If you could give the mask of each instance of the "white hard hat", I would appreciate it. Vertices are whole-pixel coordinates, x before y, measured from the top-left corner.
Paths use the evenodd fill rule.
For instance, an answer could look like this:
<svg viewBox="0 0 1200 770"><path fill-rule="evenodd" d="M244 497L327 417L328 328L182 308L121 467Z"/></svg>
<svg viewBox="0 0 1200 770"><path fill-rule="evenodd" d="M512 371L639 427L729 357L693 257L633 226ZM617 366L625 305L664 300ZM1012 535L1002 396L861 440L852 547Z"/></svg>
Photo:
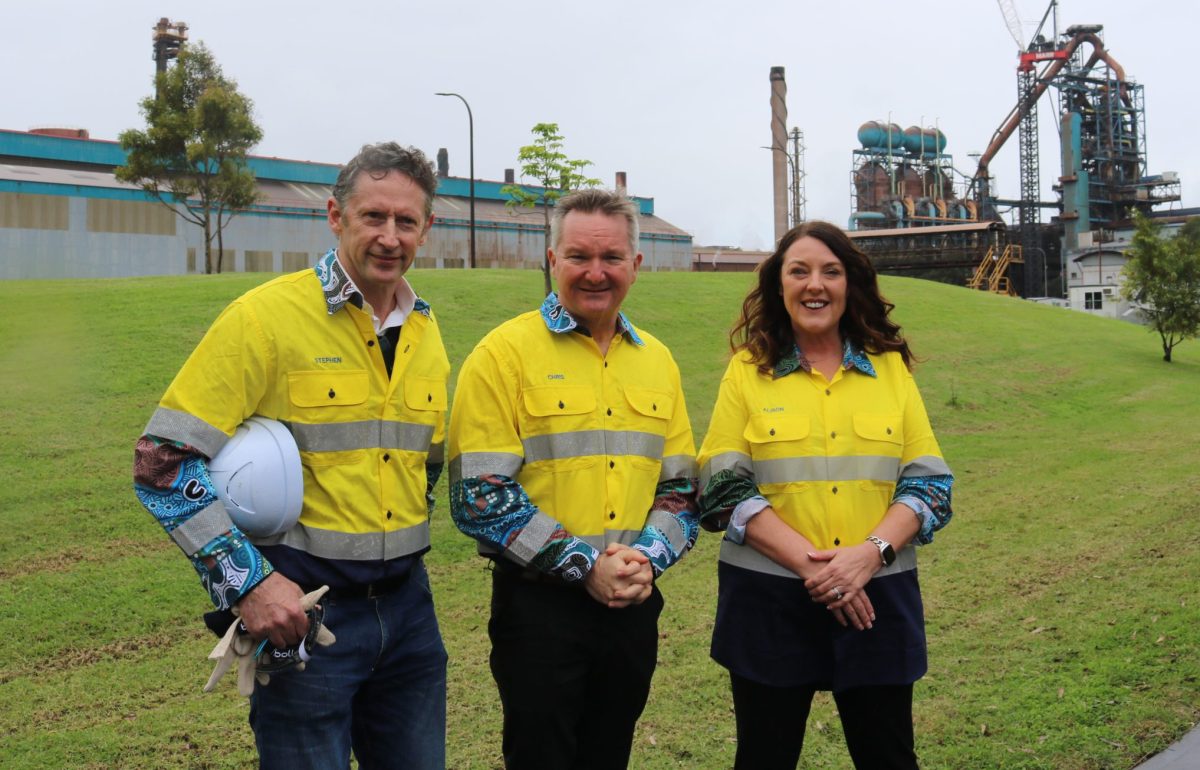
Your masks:
<svg viewBox="0 0 1200 770"><path fill-rule="evenodd" d="M281 533L292 527L301 513L303 497L303 481L299 451L290 430L277 421L253 415L237 428L234 435L208 464L209 474L232 520L242 531L251 536L264 537Z"/></svg>

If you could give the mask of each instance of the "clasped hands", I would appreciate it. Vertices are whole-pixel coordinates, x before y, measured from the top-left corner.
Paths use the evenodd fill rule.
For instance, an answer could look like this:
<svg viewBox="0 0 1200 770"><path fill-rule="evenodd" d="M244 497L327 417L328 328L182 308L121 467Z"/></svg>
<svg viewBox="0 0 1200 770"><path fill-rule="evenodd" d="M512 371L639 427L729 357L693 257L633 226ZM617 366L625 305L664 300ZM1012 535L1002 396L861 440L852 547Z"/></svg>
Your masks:
<svg viewBox="0 0 1200 770"><path fill-rule="evenodd" d="M872 627L876 614L864 588L881 565L879 552L870 542L853 546L807 553L809 561L818 563L819 568L805 580L805 586L813 601L825 605L842 626L852 626L858 630L864 630Z"/></svg>
<svg viewBox="0 0 1200 770"><path fill-rule="evenodd" d="M610 608L622 608L641 603L652 594L654 574L647 555L626 545L612 543L601 553L592 569L585 578L584 583L586 590L592 598Z"/></svg>

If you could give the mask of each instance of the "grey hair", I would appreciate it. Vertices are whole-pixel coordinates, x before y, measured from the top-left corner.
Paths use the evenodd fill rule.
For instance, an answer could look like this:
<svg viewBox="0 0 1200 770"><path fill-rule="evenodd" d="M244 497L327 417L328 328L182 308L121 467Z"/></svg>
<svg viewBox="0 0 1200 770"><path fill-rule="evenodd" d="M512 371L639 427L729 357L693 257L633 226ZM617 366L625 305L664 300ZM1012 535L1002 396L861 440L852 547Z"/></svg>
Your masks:
<svg viewBox="0 0 1200 770"><path fill-rule="evenodd" d="M356 156L341 168L332 190L333 196L339 208L344 210L360 174L365 172L374 179L381 179L393 170L410 177L425 193L425 219L432 215L434 198L438 183L433 165L421 150L411 147L403 147L394 141L364 145Z"/></svg>
<svg viewBox="0 0 1200 770"><path fill-rule="evenodd" d="M558 200L553 210L550 222L552 247L557 248L561 238L563 221L570 212L587 213L600 213L608 216L624 218L629 234L630 258L638 254L639 232L639 210L632 200L616 192L595 188L575 190Z"/></svg>

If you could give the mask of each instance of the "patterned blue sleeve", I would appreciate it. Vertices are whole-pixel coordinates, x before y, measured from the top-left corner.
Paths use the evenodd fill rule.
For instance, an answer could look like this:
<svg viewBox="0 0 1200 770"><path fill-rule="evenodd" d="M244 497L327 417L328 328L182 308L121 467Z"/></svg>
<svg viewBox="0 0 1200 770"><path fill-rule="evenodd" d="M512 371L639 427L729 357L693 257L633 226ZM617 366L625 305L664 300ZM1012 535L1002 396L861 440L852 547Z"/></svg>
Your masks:
<svg viewBox="0 0 1200 770"><path fill-rule="evenodd" d="M600 553L585 541L572 535L534 505L521 485L512 478L499 474L489 474L484 476L465 478L452 484L450 492L450 510L455 523L462 532L485 544L508 553L516 562L559 577L567 582L580 581L590 572Z"/></svg>
<svg viewBox="0 0 1200 770"><path fill-rule="evenodd" d="M684 554L694 546L699 532L699 511L697 501L697 480L693 478L678 478L662 481L657 485L655 498L645 525L639 538L631 546L647 556L656 578L682 558Z"/></svg>
<svg viewBox="0 0 1200 770"><path fill-rule="evenodd" d="M901 503L914 510L921 521L921 528L913 542L922 545L930 543L933 539L933 533L946 525L952 517L951 492L954 479L953 474L903 477L898 482L893 495L892 503Z"/></svg>
<svg viewBox="0 0 1200 770"><path fill-rule="evenodd" d="M435 505L435 499L433 495L433 490L443 470L444 463L438 462L427 462L425 467L426 469L427 483L426 492L427 512L432 515Z"/></svg>
<svg viewBox="0 0 1200 770"><path fill-rule="evenodd" d="M138 442L135 452L134 489L139 500L169 534L218 501L203 455L191 447L152 436L143 436ZM220 610L229 609L250 590L274 571L271 565L237 527L231 524L228 530L215 536L189 557L215 607Z"/></svg>

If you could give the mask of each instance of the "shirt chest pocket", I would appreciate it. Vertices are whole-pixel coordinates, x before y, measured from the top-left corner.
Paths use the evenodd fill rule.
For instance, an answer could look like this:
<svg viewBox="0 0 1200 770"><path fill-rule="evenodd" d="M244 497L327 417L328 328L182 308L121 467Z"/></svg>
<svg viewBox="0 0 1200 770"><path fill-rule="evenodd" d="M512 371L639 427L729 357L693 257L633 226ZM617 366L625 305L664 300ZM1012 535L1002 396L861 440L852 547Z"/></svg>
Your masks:
<svg viewBox="0 0 1200 770"><path fill-rule="evenodd" d="M337 409L362 405L367 401L369 393L369 378L366 370L338 371L296 371L288 373L288 390L290 403L303 416L309 414L308 410L323 410L327 408Z"/></svg>
<svg viewBox="0 0 1200 770"><path fill-rule="evenodd" d="M363 459L362 436L344 426L361 424L365 414L370 390L368 373L364 370L338 371L289 371L288 378L289 418L294 421L293 431L300 449L302 462L309 466L327 466L358 462Z"/></svg>
<svg viewBox="0 0 1200 770"><path fill-rule="evenodd" d="M898 413L864 414L854 414L853 421L855 433L858 440L863 443L885 449L889 445L897 449L902 443L901 419Z"/></svg>
<svg viewBox="0 0 1200 770"><path fill-rule="evenodd" d="M628 455L632 465L649 470L657 475L660 469L669 422L674 410L675 400L671 393L660 390L626 385L624 392L629 411L627 424L631 430L618 432L619 439L610 435L610 444L623 439L624 453Z"/></svg>
<svg viewBox="0 0 1200 770"><path fill-rule="evenodd" d="M807 415L760 414L751 416L742 435L749 442L752 457L765 456L778 458L796 454L798 450L798 444L808 438L810 431L810 421Z"/></svg>
<svg viewBox="0 0 1200 770"><path fill-rule="evenodd" d="M594 391L587 387L549 386L529 388L522 392L522 400L526 410L536 423L543 423L548 427L556 427L565 423L586 423L596 407L596 399ZM569 418L561 421L554 418Z"/></svg>
<svg viewBox="0 0 1200 770"><path fill-rule="evenodd" d="M423 418L427 418L432 421L436 419L436 413L445 413L448 403L446 379L427 377L405 377L403 384L404 403L407 409L417 412Z"/></svg>
<svg viewBox="0 0 1200 770"><path fill-rule="evenodd" d="M866 489L881 489L889 495L898 474L903 439L901 427L901 416L897 413L855 414L853 420L856 444L855 451L858 466L857 475L860 485Z"/></svg>
<svg viewBox="0 0 1200 770"><path fill-rule="evenodd" d="M640 429L665 435L667 424L673 414L674 406L674 397L665 391L632 386L625 386L624 395L636 423Z"/></svg>
<svg viewBox="0 0 1200 770"><path fill-rule="evenodd" d="M554 472L576 471L591 467L598 461L596 455L603 453L598 434L590 429L594 427L596 400L595 392L589 387L546 386L526 389L522 393L522 401L528 417L524 419L521 431L525 454L525 462L553 461L549 468Z"/></svg>

